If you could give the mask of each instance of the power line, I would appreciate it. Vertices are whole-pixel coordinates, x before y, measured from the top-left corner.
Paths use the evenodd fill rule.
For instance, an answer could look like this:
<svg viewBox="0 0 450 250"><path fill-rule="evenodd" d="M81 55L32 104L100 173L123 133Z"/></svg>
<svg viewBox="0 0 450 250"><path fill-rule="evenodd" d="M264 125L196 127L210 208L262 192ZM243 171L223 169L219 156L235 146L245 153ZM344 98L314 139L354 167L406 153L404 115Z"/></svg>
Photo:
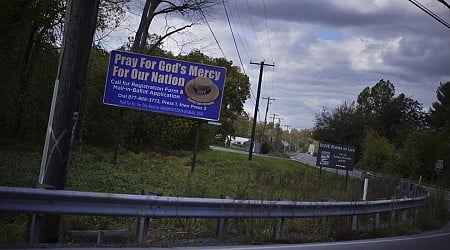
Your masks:
<svg viewBox="0 0 450 250"><path fill-rule="evenodd" d="M226 60L228 60L221 46L210 25L202 9L200 7L200 12L208 27L210 31L213 36L215 41L223 56Z"/></svg>
<svg viewBox="0 0 450 250"><path fill-rule="evenodd" d="M240 63L242 67L242 69L245 75L247 75L246 70L245 72L244 64L243 64L239 49L238 48L234 33L232 27L229 16L224 0L222 2L225 12L230 29L234 43L237 53ZM253 100L252 99L252 95L255 99L254 94L250 86L251 97L250 95L250 101L254 104L255 104Z"/></svg>
<svg viewBox="0 0 450 250"><path fill-rule="evenodd" d="M245 35L244 29L243 27L242 20L239 9L237 4L237 0L235 0L234 3L234 7L235 7L238 20L236 22L236 18L233 14L232 8L230 3L228 2L229 6L228 7L230 11L229 14L231 23L234 23L234 25L237 30L237 40L239 40L244 48L244 50L242 56L245 57L247 52L247 56L249 59L249 55L250 49L249 44ZM250 93L251 91L250 99L254 106L255 104L254 100L256 100L256 97L254 91L250 87ZM239 31L240 28L240 33ZM242 32L242 37L241 35Z"/></svg>
<svg viewBox="0 0 450 250"><path fill-rule="evenodd" d="M438 16L430 10L424 6L419 2L415 0L407 0L423 11L445 26L450 29L450 24L448 23L444 20Z"/></svg>
<svg viewBox="0 0 450 250"><path fill-rule="evenodd" d="M267 15L265 1L263 0L264 14L266 30L267 37L269 50L272 61L274 61L271 47L271 43L269 35L267 19Z"/></svg>
<svg viewBox="0 0 450 250"><path fill-rule="evenodd" d="M446 6L446 7L450 9L450 5L444 0L437 0L440 2Z"/></svg>
<svg viewBox="0 0 450 250"><path fill-rule="evenodd" d="M234 4L238 18L239 24L237 27L239 27L241 31L241 32L239 32L238 31L238 36L242 43L246 52L247 52L247 55L249 55L250 51L249 43L247 41L247 37L246 37L242 22L242 20L238 6L237 1L238 0L234 0ZM242 39L242 38L243 35L244 39ZM241 33L242 33L242 35L241 37ZM249 56L248 58L250 58ZM231 11L230 12L231 14Z"/></svg>
<svg viewBox="0 0 450 250"><path fill-rule="evenodd" d="M250 21L252 28L253 33L255 38L256 44L257 42L257 46L260 52L261 51L262 51L259 41L256 34L256 31L252 17L251 10L249 6L249 1L247 0L247 7L249 15Z"/></svg>
<svg viewBox="0 0 450 250"><path fill-rule="evenodd" d="M227 19L231 32L235 47L237 51L238 56L242 67L242 69L245 75L247 75L245 71L245 70L241 57L237 44L232 27L228 13L224 0L222 2L224 7Z"/></svg>

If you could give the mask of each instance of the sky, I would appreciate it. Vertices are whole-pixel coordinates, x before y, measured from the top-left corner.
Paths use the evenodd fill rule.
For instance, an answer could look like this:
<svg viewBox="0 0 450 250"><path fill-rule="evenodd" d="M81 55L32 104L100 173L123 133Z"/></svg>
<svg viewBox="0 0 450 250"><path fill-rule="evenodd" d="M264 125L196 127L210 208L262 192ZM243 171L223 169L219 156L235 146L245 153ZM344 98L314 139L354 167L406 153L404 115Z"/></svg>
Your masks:
<svg viewBox="0 0 450 250"><path fill-rule="evenodd" d="M256 100L260 65L250 64L263 62L274 65L264 67L258 116L257 120L263 122L267 104L266 96L275 99L269 106L268 121L272 113L281 118L282 128L310 129L314 127L315 115L319 113L323 107L332 110L345 101L356 101L358 95L364 88L373 86L381 79L390 80L394 85L397 96L401 93L420 102L427 111L436 100L436 91L440 83L450 82L450 29L437 21L406 0L348 0L344 1L326 0L229 0L225 5L219 4L213 12L207 15L208 25L200 22L184 32L165 41L163 48L177 54L186 54L195 48L212 57L224 57L235 65L240 66L250 79L252 94L243 107L253 117ZM139 24L139 16L142 9L142 1L132 0L129 11L119 27L110 33L101 42L108 49L114 49L126 42L128 37L133 35ZM150 27L149 33L163 34L168 26L179 27L191 22L175 14L165 17L156 17ZM437 0L418 0L425 6L450 24L450 10Z"/></svg>

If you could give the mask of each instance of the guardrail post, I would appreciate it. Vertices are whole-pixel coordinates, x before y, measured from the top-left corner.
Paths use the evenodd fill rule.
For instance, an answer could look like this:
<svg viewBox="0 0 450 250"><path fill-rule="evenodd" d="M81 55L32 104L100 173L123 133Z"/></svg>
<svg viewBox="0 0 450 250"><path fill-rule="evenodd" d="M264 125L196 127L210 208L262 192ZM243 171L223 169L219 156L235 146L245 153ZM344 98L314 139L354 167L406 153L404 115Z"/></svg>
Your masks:
<svg viewBox="0 0 450 250"><path fill-rule="evenodd" d="M394 225L395 221L396 212L397 211L393 210L390 212L389 219L389 227L392 227Z"/></svg>
<svg viewBox="0 0 450 250"><path fill-rule="evenodd" d="M420 207L415 207L414 210L414 223L417 223L418 221L418 219Z"/></svg>
<svg viewBox="0 0 450 250"><path fill-rule="evenodd" d="M97 245L101 245L103 243L104 237L104 233L101 229L98 233L97 238Z"/></svg>
<svg viewBox="0 0 450 250"><path fill-rule="evenodd" d="M358 229L358 217L357 215L353 215L351 218L351 231L357 231Z"/></svg>
<svg viewBox="0 0 450 250"><path fill-rule="evenodd" d="M219 218L217 224L216 232L216 236L220 238L224 238L226 236L227 232L227 218ZM222 194L220 197L220 199L228 199L232 197L226 196Z"/></svg>
<svg viewBox="0 0 450 250"><path fill-rule="evenodd" d="M138 244L142 244L148 239L149 223L150 218L148 217L138 217L137 228L137 240ZM143 190L141 192L142 195L148 195L151 193L147 192L149 191Z"/></svg>
<svg viewBox="0 0 450 250"><path fill-rule="evenodd" d="M375 213L374 216L374 229L376 229L380 228L380 213Z"/></svg>
<svg viewBox="0 0 450 250"><path fill-rule="evenodd" d="M38 214L33 214L29 215L27 227L26 238L25 240L26 244L35 244L39 243L40 230L41 224L42 215Z"/></svg>
<svg viewBox="0 0 450 250"><path fill-rule="evenodd" d="M402 211L401 218L402 220L406 220L407 218L407 209L403 209Z"/></svg>
<svg viewBox="0 0 450 250"><path fill-rule="evenodd" d="M281 240L283 237L283 228L284 218L275 218L275 221L273 234L274 240Z"/></svg>
<svg viewBox="0 0 450 250"><path fill-rule="evenodd" d="M320 217L320 229L321 233L327 233L328 229L328 218L326 217Z"/></svg>
<svg viewBox="0 0 450 250"><path fill-rule="evenodd" d="M273 233L273 236L274 240L281 240L283 237L283 228L284 218L275 218ZM276 200L280 201L284 199L279 198Z"/></svg>
<svg viewBox="0 0 450 250"><path fill-rule="evenodd" d="M35 244L39 243L40 233L41 224L42 218L42 214L30 214L28 220L26 236L25 242L28 244ZM40 189L54 189L54 187L49 185L45 185L38 183L34 183L31 188Z"/></svg>
<svg viewBox="0 0 450 250"><path fill-rule="evenodd" d="M145 242L148 238L149 222L149 218L147 217L139 217L138 220L138 225L137 230L138 230L137 234L137 238L138 244L141 244Z"/></svg>

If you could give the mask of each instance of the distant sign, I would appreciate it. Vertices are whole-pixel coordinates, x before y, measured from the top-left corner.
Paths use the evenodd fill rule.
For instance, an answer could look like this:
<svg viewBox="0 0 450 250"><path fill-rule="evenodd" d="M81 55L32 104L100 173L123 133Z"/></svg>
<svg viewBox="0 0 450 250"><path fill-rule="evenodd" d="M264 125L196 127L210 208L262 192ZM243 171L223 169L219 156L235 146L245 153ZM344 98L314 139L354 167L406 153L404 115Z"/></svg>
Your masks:
<svg viewBox="0 0 450 250"><path fill-rule="evenodd" d="M316 166L331 168L340 169L345 169L351 171L353 170L354 163L356 151L356 148L352 146L336 144L332 143L324 142L319 142L318 152L317 155Z"/></svg>
<svg viewBox="0 0 450 250"><path fill-rule="evenodd" d="M137 54L115 50L111 52L104 96L103 104L181 116L214 121L219 120L226 73L226 68L170 59Z"/></svg>
<svg viewBox="0 0 450 250"><path fill-rule="evenodd" d="M435 163L435 168L439 170L442 170L444 166L443 160L437 160L436 165Z"/></svg>
<svg viewBox="0 0 450 250"><path fill-rule="evenodd" d="M221 126L223 124L220 122L212 121L208 121L208 124L211 125L217 126Z"/></svg>

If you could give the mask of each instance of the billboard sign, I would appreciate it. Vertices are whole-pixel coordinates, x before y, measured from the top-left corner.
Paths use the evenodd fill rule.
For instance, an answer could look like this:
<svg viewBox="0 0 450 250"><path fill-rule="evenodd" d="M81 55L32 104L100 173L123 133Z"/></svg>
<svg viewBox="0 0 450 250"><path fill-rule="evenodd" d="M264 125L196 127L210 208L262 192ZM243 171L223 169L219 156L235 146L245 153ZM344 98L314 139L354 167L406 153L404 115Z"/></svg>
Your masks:
<svg viewBox="0 0 450 250"><path fill-rule="evenodd" d="M352 146L346 145L337 144L325 142L319 142L318 152L317 155L316 166L330 168L347 170L352 171L354 164L356 152L356 148Z"/></svg>
<svg viewBox="0 0 450 250"><path fill-rule="evenodd" d="M226 68L200 64L189 62L132 53L115 50L111 52L103 102L108 105L148 111L212 121L219 120L226 73Z"/></svg>

